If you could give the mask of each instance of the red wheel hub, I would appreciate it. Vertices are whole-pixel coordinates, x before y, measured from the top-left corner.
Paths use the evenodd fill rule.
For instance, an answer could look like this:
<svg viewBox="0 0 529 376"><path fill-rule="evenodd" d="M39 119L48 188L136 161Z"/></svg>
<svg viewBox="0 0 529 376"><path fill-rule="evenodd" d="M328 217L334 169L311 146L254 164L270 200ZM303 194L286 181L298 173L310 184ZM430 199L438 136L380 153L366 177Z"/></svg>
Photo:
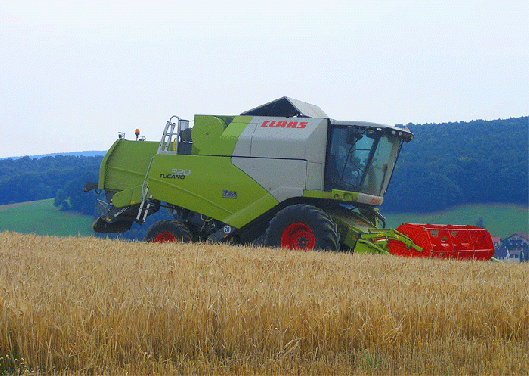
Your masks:
<svg viewBox="0 0 529 376"><path fill-rule="evenodd" d="M283 232L281 239L281 247L288 248L294 250L309 250L314 249L315 245L315 237L310 227L302 223L295 223L288 226Z"/></svg>
<svg viewBox="0 0 529 376"><path fill-rule="evenodd" d="M155 237L153 241L156 242L164 243L165 242L176 242L177 240L177 239L173 234L169 233L160 233Z"/></svg>

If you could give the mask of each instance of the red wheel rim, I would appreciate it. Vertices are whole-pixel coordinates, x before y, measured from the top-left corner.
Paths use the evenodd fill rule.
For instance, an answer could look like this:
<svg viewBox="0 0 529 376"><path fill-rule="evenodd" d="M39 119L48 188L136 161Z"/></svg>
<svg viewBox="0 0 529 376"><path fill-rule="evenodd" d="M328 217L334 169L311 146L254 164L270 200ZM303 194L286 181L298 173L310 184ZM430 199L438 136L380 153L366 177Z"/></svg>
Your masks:
<svg viewBox="0 0 529 376"><path fill-rule="evenodd" d="M311 229L306 225L302 223L295 223L288 226L284 231L281 237L281 247L288 248L294 250L309 250L314 249L315 245L315 237Z"/></svg>
<svg viewBox="0 0 529 376"><path fill-rule="evenodd" d="M160 233L155 237L153 241L156 242L164 243L165 242L176 242L177 240L177 239L173 234L169 233Z"/></svg>

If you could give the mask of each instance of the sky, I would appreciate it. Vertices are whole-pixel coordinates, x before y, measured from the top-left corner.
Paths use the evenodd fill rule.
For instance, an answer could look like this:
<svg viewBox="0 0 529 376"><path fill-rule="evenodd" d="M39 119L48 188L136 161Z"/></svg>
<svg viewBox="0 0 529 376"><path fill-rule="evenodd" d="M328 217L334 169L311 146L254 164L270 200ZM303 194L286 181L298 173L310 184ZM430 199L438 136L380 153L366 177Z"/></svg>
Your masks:
<svg viewBox="0 0 529 376"><path fill-rule="evenodd" d="M133 138L136 127L147 140L159 141L166 122L173 114L192 121L194 114L234 115L283 96L287 96L317 105L333 119L370 121L384 124L431 123L502 119L529 115L529 1L443 1L411 0L345 1L275 0L247 2L229 0L157 1L68 0L64 1L0 0L0 158L16 156L109 149L120 131Z"/></svg>

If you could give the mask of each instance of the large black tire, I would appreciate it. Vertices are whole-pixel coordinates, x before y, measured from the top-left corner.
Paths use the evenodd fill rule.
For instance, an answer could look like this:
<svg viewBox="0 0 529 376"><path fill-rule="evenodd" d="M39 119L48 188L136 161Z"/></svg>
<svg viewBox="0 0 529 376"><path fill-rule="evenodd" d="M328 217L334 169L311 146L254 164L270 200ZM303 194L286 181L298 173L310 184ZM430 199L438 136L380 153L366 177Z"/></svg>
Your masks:
<svg viewBox="0 0 529 376"><path fill-rule="evenodd" d="M299 250L313 250L340 251L339 238L337 226L325 212L311 205L297 204L285 208L278 212L272 219L266 231L265 246L270 247L281 247Z"/></svg>
<svg viewBox="0 0 529 376"><path fill-rule="evenodd" d="M147 232L145 236L144 241L149 242L180 242L187 243L192 241L192 236L189 230L185 225L178 221L174 220L163 220L157 222L150 227Z"/></svg>

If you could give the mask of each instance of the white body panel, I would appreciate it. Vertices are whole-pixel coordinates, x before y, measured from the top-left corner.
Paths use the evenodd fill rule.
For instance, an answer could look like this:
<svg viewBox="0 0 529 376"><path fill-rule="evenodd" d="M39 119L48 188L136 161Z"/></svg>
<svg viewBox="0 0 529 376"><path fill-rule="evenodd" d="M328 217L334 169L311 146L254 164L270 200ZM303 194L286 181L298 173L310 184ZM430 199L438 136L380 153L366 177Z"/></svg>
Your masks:
<svg viewBox="0 0 529 376"><path fill-rule="evenodd" d="M302 196L306 185L307 162L302 160L291 160L264 158L242 158L232 157L232 163L251 177L271 194L274 198L280 202L292 197Z"/></svg>
<svg viewBox="0 0 529 376"><path fill-rule="evenodd" d="M300 159L313 162L324 163L325 159L327 138L327 119L297 118L288 118L266 117L255 116L239 137L232 156L244 156L265 158L288 159Z"/></svg>
<svg viewBox="0 0 529 376"><path fill-rule="evenodd" d="M324 180L324 167L326 152L328 119L262 117L256 116L241 134L238 139L233 154L232 163L251 177L268 191L280 202L291 197L302 196L305 189L316 190L323 190Z"/></svg>
<svg viewBox="0 0 529 376"><path fill-rule="evenodd" d="M324 187L324 163L320 163L308 162L307 165L307 176L306 189L309 190L319 191L323 191Z"/></svg>

